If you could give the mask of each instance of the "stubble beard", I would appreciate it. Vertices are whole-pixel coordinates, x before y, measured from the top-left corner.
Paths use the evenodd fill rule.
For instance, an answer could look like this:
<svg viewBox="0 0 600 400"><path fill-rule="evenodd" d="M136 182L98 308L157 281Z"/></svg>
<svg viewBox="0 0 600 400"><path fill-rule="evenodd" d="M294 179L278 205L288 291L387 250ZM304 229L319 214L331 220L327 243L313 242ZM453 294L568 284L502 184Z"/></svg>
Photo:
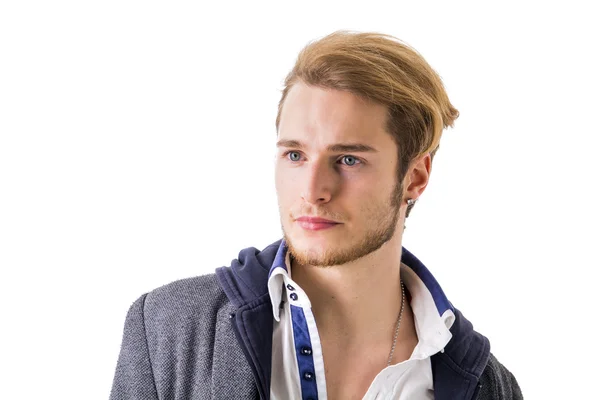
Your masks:
<svg viewBox="0 0 600 400"><path fill-rule="evenodd" d="M394 236L400 216L400 210L402 190L402 184L397 184L392 193L389 201L373 213L369 226L357 243L348 243L332 244L324 251L319 252L309 249L298 249L282 227L284 239L286 241L290 255L296 262L302 265L321 266L319 267L341 265L354 261L367 255L379 249Z"/></svg>

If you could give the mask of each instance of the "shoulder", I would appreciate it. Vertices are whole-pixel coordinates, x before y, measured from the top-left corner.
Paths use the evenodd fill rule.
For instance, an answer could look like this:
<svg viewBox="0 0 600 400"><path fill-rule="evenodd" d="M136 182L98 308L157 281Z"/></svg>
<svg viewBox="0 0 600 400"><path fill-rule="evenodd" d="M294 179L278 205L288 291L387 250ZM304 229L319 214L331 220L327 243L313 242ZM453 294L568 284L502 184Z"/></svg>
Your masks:
<svg viewBox="0 0 600 400"><path fill-rule="evenodd" d="M230 312L231 304L218 282L216 275L211 274L178 280L155 289L139 298L137 302L142 309L147 333L160 331L164 332L185 329L193 329L198 326L208 327L212 323L213 328L215 320L223 314Z"/></svg>
<svg viewBox="0 0 600 400"><path fill-rule="evenodd" d="M226 297L217 280L216 274L212 274L204 275L175 281L155 289L148 293L145 301L146 309L156 312L167 312L174 309L181 311L185 311L191 307L203 304L219 303L226 301Z"/></svg>
<svg viewBox="0 0 600 400"><path fill-rule="evenodd" d="M215 274L211 274L176 281L153 290L141 296L131 307L126 324L122 354L120 363L124 366L119 379L127 387L130 374L144 375L139 379L151 379L147 385L154 387L159 398L170 398L179 392L183 398L226 398L218 394L221 388L218 382L223 373L213 378L214 371L225 371L231 360L242 360L244 355L235 338L230 317L234 308L221 288ZM247 369L239 368L240 377L250 376L248 382L252 382L251 373ZM233 376L227 371L228 376Z"/></svg>
<svg viewBox="0 0 600 400"><path fill-rule="evenodd" d="M492 353L490 356L487 364L480 379L480 389L477 400L500 399L522 400L523 398L520 388L513 374L502 364L498 360Z"/></svg>

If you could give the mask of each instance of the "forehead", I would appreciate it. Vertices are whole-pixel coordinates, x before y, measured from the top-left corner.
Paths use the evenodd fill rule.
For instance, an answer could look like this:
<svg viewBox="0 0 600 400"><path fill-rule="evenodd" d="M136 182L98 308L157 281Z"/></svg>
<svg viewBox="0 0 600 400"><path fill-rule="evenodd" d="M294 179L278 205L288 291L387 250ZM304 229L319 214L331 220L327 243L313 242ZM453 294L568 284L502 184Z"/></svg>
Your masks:
<svg viewBox="0 0 600 400"><path fill-rule="evenodd" d="M387 120L387 108L383 105L374 103L346 91L316 87L299 82L291 88L284 102L280 117L279 134L280 139L300 140L314 144L330 144L340 142L359 142L375 146L387 146L392 139L386 131L385 125Z"/></svg>

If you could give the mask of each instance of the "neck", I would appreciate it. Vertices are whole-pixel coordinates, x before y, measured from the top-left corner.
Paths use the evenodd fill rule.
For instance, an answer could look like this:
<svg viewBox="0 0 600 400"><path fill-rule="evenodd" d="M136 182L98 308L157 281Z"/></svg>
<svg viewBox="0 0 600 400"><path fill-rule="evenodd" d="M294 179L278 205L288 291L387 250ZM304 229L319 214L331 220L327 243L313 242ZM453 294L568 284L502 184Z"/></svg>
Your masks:
<svg viewBox="0 0 600 400"><path fill-rule="evenodd" d="M395 327L401 304L400 271L401 248L401 237L394 237L373 253L352 262L343 265L327 267L318 267L293 263L292 268L293 279L302 287L310 299L321 338L325 341L334 341L340 345L351 347L365 342L388 343ZM405 307L398 341L414 332L412 314L407 300L405 298Z"/></svg>

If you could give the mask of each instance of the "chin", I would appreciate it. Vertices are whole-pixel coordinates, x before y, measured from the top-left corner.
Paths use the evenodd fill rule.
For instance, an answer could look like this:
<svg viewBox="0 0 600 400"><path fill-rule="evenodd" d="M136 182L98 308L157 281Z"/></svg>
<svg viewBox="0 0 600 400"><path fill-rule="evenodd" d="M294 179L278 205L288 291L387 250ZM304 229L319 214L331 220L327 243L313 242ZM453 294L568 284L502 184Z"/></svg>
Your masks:
<svg viewBox="0 0 600 400"><path fill-rule="evenodd" d="M285 237L288 244L288 246L292 247L298 251L305 252L311 250L321 251L325 248L330 246L329 245L332 240L318 233L315 236L315 232L305 232L300 229L293 232L287 232Z"/></svg>
<svg viewBox="0 0 600 400"><path fill-rule="evenodd" d="M339 248L339 241L335 241L329 238L317 237L295 236L291 236L291 242L292 246L298 251L307 252L313 252L317 254L327 252L325 251L338 250Z"/></svg>
<svg viewBox="0 0 600 400"><path fill-rule="evenodd" d="M300 228L285 232L285 238L291 253L298 263L319 266L328 266L337 265L349 261L348 255L350 254L353 246L349 240L336 236L324 231L306 231Z"/></svg>

